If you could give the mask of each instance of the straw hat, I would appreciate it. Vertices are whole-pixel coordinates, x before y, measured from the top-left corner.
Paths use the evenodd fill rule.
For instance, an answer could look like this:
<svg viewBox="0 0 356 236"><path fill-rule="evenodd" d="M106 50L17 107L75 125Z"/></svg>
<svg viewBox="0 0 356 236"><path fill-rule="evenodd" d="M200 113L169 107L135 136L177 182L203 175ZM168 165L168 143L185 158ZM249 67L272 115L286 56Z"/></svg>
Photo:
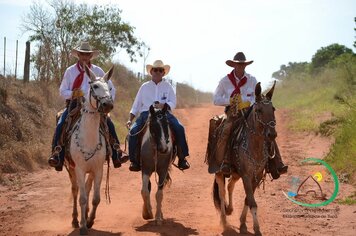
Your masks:
<svg viewBox="0 0 356 236"><path fill-rule="evenodd" d="M91 59L93 59L97 57L100 53L100 51L98 50L93 50L91 46L90 47L89 42L82 41L79 46L71 50L71 55L77 58L79 58L78 52L79 53L92 53L92 55Z"/></svg>
<svg viewBox="0 0 356 236"><path fill-rule="evenodd" d="M146 65L146 70L149 75L151 75L151 69L156 68L162 68L164 69L164 73L163 77L164 76L168 74L170 70L170 66L168 65L164 65L164 63L160 60L156 60L151 66L150 64Z"/></svg>
<svg viewBox="0 0 356 236"><path fill-rule="evenodd" d="M246 61L246 58L243 52L239 52L234 56L233 60L228 60L227 59L226 64L231 67L235 67L236 64L243 64L248 65L254 62L252 61L254 60L250 61Z"/></svg>

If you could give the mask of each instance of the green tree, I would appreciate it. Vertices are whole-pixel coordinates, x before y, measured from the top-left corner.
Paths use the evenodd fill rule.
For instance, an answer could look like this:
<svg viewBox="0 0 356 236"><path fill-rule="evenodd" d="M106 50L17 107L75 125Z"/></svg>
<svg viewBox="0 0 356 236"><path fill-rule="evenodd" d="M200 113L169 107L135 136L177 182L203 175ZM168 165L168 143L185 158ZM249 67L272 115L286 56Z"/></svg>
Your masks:
<svg viewBox="0 0 356 236"><path fill-rule="evenodd" d="M346 53L353 54L352 50L342 45L336 44L332 44L326 47L323 47L320 49L313 55L311 63L312 68L313 72L319 72L317 71L326 65L331 62L339 56Z"/></svg>
<svg viewBox="0 0 356 236"><path fill-rule="evenodd" d="M138 40L134 34L134 27L123 21L121 17L121 10L116 6L111 6L107 5L103 6L82 4L77 5L72 2L64 0L50 0L48 6L34 2L30 7L29 13L24 17L22 26L24 31L30 32L30 41L35 43L35 49L32 55L32 59L38 71L38 79L43 80L47 80L54 79L59 82L65 70L71 62L70 51L82 40L90 41L91 45L102 52L98 59L98 64L101 65L106 61L110 60L115 53L120 49L125 49L131 60L134 62L137 55L141 56L139 52L144 43Z"/></svg>
<svg viewBox="0 0 356 236"><path fill-rule="evenodd" d="M272 74L272 77L279 80L284 80L289 78L292 74L299 73L308 73L309 69L309 63L305 62L289 62L288 65L282 65L280 66L280 70L277 71Z"/></svg>

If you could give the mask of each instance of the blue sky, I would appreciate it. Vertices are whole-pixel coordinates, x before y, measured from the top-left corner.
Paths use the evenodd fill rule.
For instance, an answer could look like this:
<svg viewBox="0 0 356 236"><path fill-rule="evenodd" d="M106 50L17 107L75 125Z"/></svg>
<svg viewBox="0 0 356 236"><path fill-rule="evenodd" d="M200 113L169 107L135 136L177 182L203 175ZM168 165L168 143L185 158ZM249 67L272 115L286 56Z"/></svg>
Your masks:
<svg viewBox="0 0 356 236"><path fill-rule="evenodd" d="M247 67L247 72L253 75L266 87L272 79L271 74L279 69L281 65L290 62L297 62L310 61L317 50L333 43L338 43L354 50L355 32L356 0L251 0L247 1L239 0L182 0L178 1L158 0L145 1L131 0L90 0L74 2L82 2L102 4L117 4L122 10L122 18L136 28L136 36L147 43L151 48L147 61L151 63L158 58L171 65L170 78L176 81L188 83L194 87L204 91L213 91L217 85L219 80L231 70L225 63L226 59L231 59L237 51L243 51L248 59L254 60L253 64ZM7 36L7 71L14 67L14 45L17 38L19 42L19 58L24 54L24 46L27 36L21 36L19 28L22 16L29 11L30 1L10 0L0 0L0 73L3 73L3 37ZM139 58L137 63L130 63L126 53L122 50L115 55L115 60L122 63L135 72L142 72L143 64L143 59ZM23 70L23 64L19 63L19 68Z"/></svg>

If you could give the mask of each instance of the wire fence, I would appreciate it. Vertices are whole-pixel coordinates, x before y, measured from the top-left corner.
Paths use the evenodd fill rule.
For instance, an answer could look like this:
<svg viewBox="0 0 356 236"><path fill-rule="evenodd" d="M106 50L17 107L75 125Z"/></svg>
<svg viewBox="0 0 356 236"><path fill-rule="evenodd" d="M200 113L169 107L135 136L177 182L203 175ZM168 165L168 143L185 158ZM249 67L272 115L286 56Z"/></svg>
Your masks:
<svg viewBox="0 0 356 236"><path fill-rule="evenodd" d="M11 38L5 37L0 37L0 74L5 77L10 76L16 77L18 79L23 79L24 69L25 56L26 46L26 42Z"/></svg>

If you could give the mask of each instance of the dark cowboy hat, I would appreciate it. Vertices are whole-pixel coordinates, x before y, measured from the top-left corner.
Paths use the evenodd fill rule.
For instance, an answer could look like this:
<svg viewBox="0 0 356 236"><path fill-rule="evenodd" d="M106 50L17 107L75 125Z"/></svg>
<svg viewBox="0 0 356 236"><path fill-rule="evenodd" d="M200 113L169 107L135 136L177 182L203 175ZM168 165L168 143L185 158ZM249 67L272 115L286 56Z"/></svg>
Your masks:
<svg viewBox="0 0 356 236"><path fill-rule="evenodd" d="M239 52L234 56L233 60L228 60L227 59L226 64L231 67L235 67L236 64L243 64L248 65L254 62L252 61L246 61L246 58L243 52Z"/></svg>

